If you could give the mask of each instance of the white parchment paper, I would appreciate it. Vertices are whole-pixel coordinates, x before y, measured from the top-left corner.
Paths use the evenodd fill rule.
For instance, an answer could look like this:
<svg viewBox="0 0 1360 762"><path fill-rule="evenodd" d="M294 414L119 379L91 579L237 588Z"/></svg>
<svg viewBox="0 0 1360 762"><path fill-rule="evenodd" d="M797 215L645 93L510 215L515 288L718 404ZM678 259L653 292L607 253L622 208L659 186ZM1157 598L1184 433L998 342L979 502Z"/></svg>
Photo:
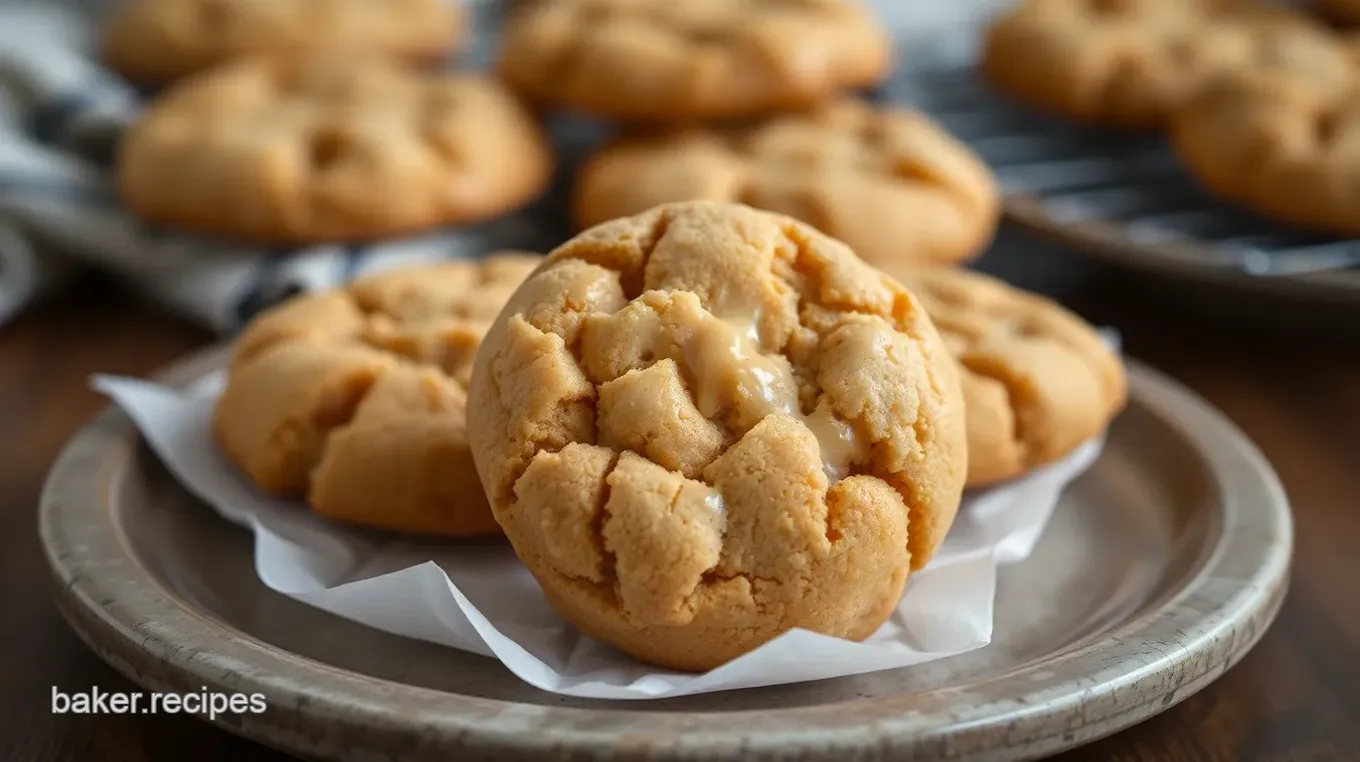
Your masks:
<svg viewBox="0 0 1360 762"><path fill-rule="evenodd" d="M969 495L939 554L926 568L913 575L895 613L871 638L857 643L802 630L793 631L706 674L661 671L581 635L551 610L534 580L505 543L448 544L396 539L346 528L312 515L301 503L270 498L257 491L216 448L208 424L224 378L218 372L183 391L140 380L100 376L93 383L129 414L168 469L184 486L227 519L253 531L257 575L269 588L305 603L371 627L496 658L521 679L543 690L574 696L610 699L647 699L821 679L914 665L986 646L992 635L995 586L999 567L1028 557L1064 487L1095 460L1103 442L1091 440L1063 461L1003 487Z"/></svg>

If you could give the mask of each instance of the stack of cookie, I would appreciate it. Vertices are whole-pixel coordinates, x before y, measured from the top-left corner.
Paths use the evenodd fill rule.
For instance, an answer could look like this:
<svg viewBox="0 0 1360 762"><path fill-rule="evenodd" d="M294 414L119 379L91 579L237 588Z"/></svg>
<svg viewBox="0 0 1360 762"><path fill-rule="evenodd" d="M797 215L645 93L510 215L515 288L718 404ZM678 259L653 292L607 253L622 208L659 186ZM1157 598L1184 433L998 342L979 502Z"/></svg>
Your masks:
<svg viewBox="0 0 1360 762"><path fill-rule="evenodd" d="M928 309L942 309L940 325L963 368L966 392L980 412L970 417L970 486L1006 480L1061 457L1104 427L1124 400L1122 368L1093 330L1061 307L983 276L950 269L976 257L991 242L999 217L999 187L987 165L924 115L899 107L874 105L852 94L889 76L892 65L892 42L861 6L849 0L695 1L554 0L527 4L509 20L497 69L514 88L543 107L571 109L622 122L624 134L589 157L575 178L571 215L580 230L672 202L704 200L738 203L792 217L848 245L857 256L905 282L918 283Z"/></svg>
<svg viewBox="0 0 1360 762"><path fill-rule="evenodd" d="M1247 0L1024 0L997 20L987 37L981 72L1000 88L1040 108L1080 122L1109 127L1165 129L1185 167L1208 190L1270 218L1324 232L1360 235L1360 112L1355 106L1360 89L1360 47L1350 38L1293 9ZM1360 1L1334 0L1324 3L1331 15L1360 21Z"/></svg>
<svg viewBox="0 0 1360 762"><path fill-rule="evenodd" d="M382 529L459 537L504 533L558 612L586 633L653 664L689 671L713 668L795 627L858 640L871 635L893 611L910 574L930 561L952 523L965 488L1004 481L1062 457L1104 428L1125 398L1123 366L1090 327L1054 304L976 274L943 268L900 267L901 281L864 262L846 244L792 218L731 202L675 202L594 226L541 258L517 254L369 276L338 292L302 296L259 315L236 341L228 383L215 411L214 433L222 449L263 491L303 499L321 516Z"/></svg>
<svg viewBox="0 0 1360 762"><path fill-rule="evenodd" d="M544 0L519 5L505 26L495 77L436 72L422 64L440 61L458 47L465 16L451 0L407 0L399 4L354 0L123 0L107 23L105 61L134 81L166 87L122 140L117 158L117 185L129 209L159 224L223 238L269 244L301 244L370 239L492 218L522 206L546 188L554 162L541 128L520 101L592 114L625 125L624 137L598 150L575 178L572 218L580 229L665 202L697 199L735 201L793 216L846 241L870 262L958 264L977 256L992 237L1000 214L995 179L978 158L919 112L873 105L850 94L885 79L893 63L891 40L855 0L698 1Z"/></svg>
<svg viewBox="0 0 1360 762"><path fill-rule="evenodd" d="M1061 458L1103 429L1125 401L1123 366L1090 325L1048 301L955 267L988 245L998 217L997 185L984 163L919 113L871 105L848 94L885 76L892 58L885 34L848 0L629 0L544 0L519 7L506 30L498 72L506 84L423 74L381 50L250 55L199 72L163 96L123 145L122 184L132 206L155 219L255 240L351 239L496 214L540 189L547 153L518 97L544 108L571 108L618 121L625 135L593 155L575 179L574 216L581 231L545 257L517 252L366 277L334 292L298 296L257 316L237 339L212 428L221 449L262 491L306 501L318 515L365 527L459 538L503 534L563 618L641 659L676 669L707 670L796 627L862 640L892 613L910 574L930 561L951 524L965 489L1003 482ZM254 7L246 0L186 3L220 24L222 9ZM272 0L280 8L313 7L302 0Z"/></svg>
<svg viewBox="0 0 1360 762"><path fill-rule="evenodd" d="M623 136L591 157L576 177L572 206L578 228L642 211L662 202L703 199L739 202L793 216L851 244L860 256L874 263L961 263L978 255L992 237L998 218L997 186L990 172L976 156L921 114L903 108L875 106L852 95L852 91L880 83L892 70L892 41L860 5L845 0L697 1L558 0L531 4L513 16L505 33L498 70L517 90L546 107L566 108L627 123Z"/></svg>

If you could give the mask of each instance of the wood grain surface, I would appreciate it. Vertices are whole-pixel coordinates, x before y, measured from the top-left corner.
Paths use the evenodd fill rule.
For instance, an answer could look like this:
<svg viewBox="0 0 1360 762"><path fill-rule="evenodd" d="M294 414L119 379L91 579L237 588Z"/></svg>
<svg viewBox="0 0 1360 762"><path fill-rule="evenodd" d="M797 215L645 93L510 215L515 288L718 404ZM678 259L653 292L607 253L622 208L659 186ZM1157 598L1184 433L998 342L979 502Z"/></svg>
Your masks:
<svg viewBox="0 0 1360 762"><path fill-rule="evenodd" d="M1360 339L1312 337L1298 329L1268 330L1269 320L1248 323L1226 316L1214 323L1186 313L1115 277L1090 283L1065 301L1094 321L1119 327L1129 353L1180 379L1215 404L1251 436L1275 466L1289 494L1296 516L1296 554L1291 589L1277 622L1253 652L1215 684L1148 722L1058 758L1067 762L1103 760L1356 760L1360 737L1360 551ZM211 335L143 305L100 281L89 281L0 329L0 613L0 760L44 761L288 759L184 715L54 715L52 691L138 691L85 648L56 612L36 530L36 505L45 473L66 439L106 403L86 385L91 372L143 375L212 340Z"/></svg>

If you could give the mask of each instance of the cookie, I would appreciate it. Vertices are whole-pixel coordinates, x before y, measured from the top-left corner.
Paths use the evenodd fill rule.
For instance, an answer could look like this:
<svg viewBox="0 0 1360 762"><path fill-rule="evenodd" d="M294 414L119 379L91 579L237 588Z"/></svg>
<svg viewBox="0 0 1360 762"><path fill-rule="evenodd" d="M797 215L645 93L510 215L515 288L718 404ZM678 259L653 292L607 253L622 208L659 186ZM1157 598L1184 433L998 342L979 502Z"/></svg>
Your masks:
<svg viewBox="0 0 1360 762"><path fill-rule="evenodd" d="M466 386L482 336L510 294L542 259L530 254L502 253L481 262L456 261L389 272L360 279L344 289L297 297L257 316L235 339L226 386L214 411L212 430L223 452L261 491L278 496L304 499L315 513L338 521L399 532L462 537L500 533L480 486L468 447L465 422Z"/></svg>
<svg viewBox="0 0 1360 762"><path fill-rule="evenodd" d="M968 449L968 487L981 487L1012 478L1062 458L1104 430L1126 401L1126 380L1122 362L1089 324L1054 302L979 273L945 268L896 268L888 271L919 298L960 367L966 414Z"/></svg>
<svg viewBox="0 0 1360 762"><path fill-rule="evenodd" d="M252 242L295 244L373 239L440 226L484 220L527 203L548 184L552 168L551 152L539 126L507 90L492 80L473 75L427 75L387 60L351 55L327 54L300 58L257 58L228 65L178 83L152 105L120 142L116 171L120 195L131 209L149 220L190 231Z"/></svg>
<svg viewBox="0 0 1360 762"><path fill-rule="evenodd" d="M686 201L592 228L559 247L511 298L478 353L469 390L468 427L473 453L494 514L555 610L586 634L667 669L705 670L726 662L796 626L853 640L870 636L894 609L909 573L929 561L955 517L967 468L959 377L931 322L910 293L836 241L791 218L726 203Z"/></svg>
<svg viewBox="0 0 1360 762"><path fill-rule="evenodd" d="M727 118L811 105L841 90L866 86L885 79L891 67L891 42L862 5L852 0L540 0L528 3L512 16L504 33L498 67L503 77L535 101L627 120L661 120Z"/></svg>
<svg viewBox="0 0 1360 762"><path fill-rule="evenodd" d="M107 21L103 42L103 58L110 67L136 82L164 83L243 56L340 48L418 61L439 59L456 46L463 28L463 13L457 0L404 0L376 3L371 0L125 0L116 5Z"/></svg>
<svg viewBox="0 0 1360 762"><path fill-rule="evenodd" d="M572 203L577 224L582 229L613 218L634 215L660 203L690 200L733 201L795 217L848 244L859 256L873 263L912 262L956 263L974 257L991 241L999 218L998 185L985 163L922 114L845 99L809 112L781 116L740 127L678 130L616 142L591 157L578 174Z"/></svg>
<svg viewBox="0 0 1360 762"><path fill-rule="evenodd" d="M1200 184L1222 198L1245 206L1266 217L1311 229L1348 236L1360 235L1360 107L1360 58L1352 52L1346 76L1336 76L1332 59L1324 57L1325 67L1319 71L1297 66L1293 72L1248 72L1222 80L1193 101L1177 115L1171 133L1172 144L1183 165Z"/></svg>
<svg viewBox="0 0 1360 762"><path fill-rule="evenodd" d="M1317 40L1329 37L1331 33L1302 15L1285 9L1241 0L1026 0L998 18L988 33L980 71L999 88L1042 109L1083 122L1126 128L1157 128L1165 126L1173 113L1210 81L1225 72L1270 64L1292 56L1313 54Z"/></svg>

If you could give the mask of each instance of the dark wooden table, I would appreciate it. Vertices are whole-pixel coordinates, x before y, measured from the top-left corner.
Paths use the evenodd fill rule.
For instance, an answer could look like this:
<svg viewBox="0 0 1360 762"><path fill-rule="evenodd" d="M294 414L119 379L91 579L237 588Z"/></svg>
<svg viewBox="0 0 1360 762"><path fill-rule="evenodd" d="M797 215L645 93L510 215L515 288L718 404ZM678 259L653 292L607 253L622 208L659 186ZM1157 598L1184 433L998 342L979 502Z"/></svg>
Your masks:
<svg viewBox="0 0 1360 762"><path fill-rule="evenodd" d="M1297 542L1292 587L1278 620L1254 651L1216 683L1148 722L1059 758L1063 760L1340 760L1360 758L1360 574L1360 337L1313 340L1298 331L1269 332L1231 320L1214 326L1169 311L1168 300L1132 291L1118 278L1087 287L1069 302L1092 319L1121 328L1128 352L1179 378L1221 408L1254 439L1279 472L1295 509ZM106 402L86 387L89 373L144 374L212 340L210 336L96 282L71 291L0 330L0 616L0 760L269 760L286 758L191 718L168 715L53 715L51 691L137 690L135 686L98 660L65 625L51 603L49 577L38 543L35 514L43 478L62 444ZM1262 303L1255 312L1269 318L1272 307Z"/></svg>

